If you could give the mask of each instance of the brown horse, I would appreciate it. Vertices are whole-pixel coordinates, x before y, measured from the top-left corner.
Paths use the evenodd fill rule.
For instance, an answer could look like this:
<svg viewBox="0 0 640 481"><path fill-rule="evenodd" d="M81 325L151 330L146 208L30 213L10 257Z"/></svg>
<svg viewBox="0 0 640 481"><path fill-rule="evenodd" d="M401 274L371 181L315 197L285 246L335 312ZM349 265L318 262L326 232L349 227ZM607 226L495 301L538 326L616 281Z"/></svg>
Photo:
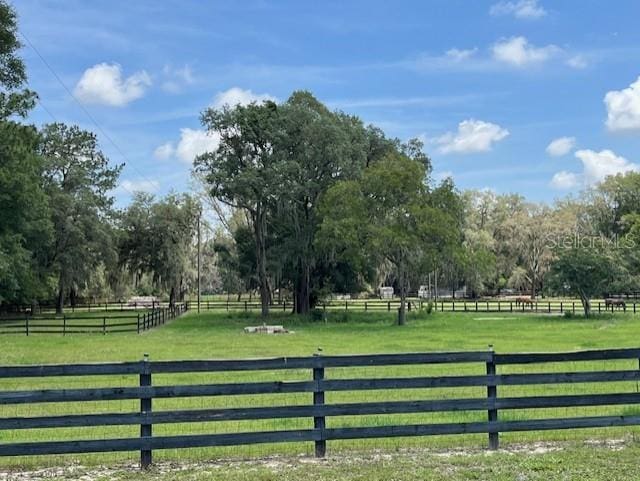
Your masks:
<svg viewBox="0 0 640 481"><path fill-rule="evenodd" d="M624 300L623 299L613 298L606 298L605 301L605 307L607 308L611 307L612 308L617 307L626 308L626 304Z"/></svg>
<svg viewBox="0 0 640 481"><path fill-rule="evenodd" d="M520 306L521 304L524 308L524 305L533 305L534 301L530 298L528 297L520 296L516 298L516 306Z"/></svg>

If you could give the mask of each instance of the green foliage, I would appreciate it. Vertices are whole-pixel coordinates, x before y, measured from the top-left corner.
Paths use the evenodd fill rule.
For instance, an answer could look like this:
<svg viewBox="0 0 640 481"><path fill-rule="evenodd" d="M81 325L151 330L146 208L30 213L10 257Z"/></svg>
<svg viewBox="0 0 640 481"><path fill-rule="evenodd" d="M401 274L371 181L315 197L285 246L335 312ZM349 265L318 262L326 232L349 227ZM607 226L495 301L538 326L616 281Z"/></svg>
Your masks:
<svg viewBox="0 0 640 481"><path fill-rule="evenodd" d="M433 301L430 300L426 305L425 309L425 313L429 315L433 312L434 306L434 305Z"/></svg>
<svg viewBox="0 0 640 481"><path fill-rule="evenodd" d="M170 194L164 198L157 201L150 194L137 194L132 203L122 216L121 221L122 234L119 247L119 259L121 266L134 274L139 283L145 274L150 276L156 288L169 292L169 299L172 304L179 298L183 298L194 276L193 269L194 249L193 241L196 231L196 223L200 210L199 204L189 195Z"/></svg>
<svg viewBox="0 0 640 481"><path fill-rule="evenodd" d="M625 275L624 271L614 253L587 247L575 247L568 249L562 249L552 266L548 282L557 290L565 290L578 296L581 300L586 318L591 314L590 300L594 297L601 295L606 292L609 286L617 277Z"/></svg>
<svg viewBox="0 0 640 481"><path fill-rule="evenodd" d="M122 166L111 167L107 158L98 148L95 134L82 130L76 126L54 123L43 127L40 151L44 164L44 186L49 199L54 230L54 242L48 257L49 267L57 278L58 304L59 312L66 295L86 286L91 276L100 265L115 266L117 261L113 229L109 221L113 216L111 190L115 188Z"/></svg>
<svg viewBox="0 0 640 481"><path fill-rule="evenodd" d="M43 168L41 159L37 156L37 148L40 140L36 128L23 125L9 118L14 115L25 116L34 104L35 94L27 90L21 90L27 78L23 62L16 54L20 46L17 36L17 25L15 13L6 1L0 1L0 304L7 302L28 302L44 295L47 285L43 265L42 249L49 245L51 230L47 199L43 190L42 179Z"/></svg>
<svg viewBox="0 0 640 481"><path fill-rule="evenodd" d="M455 218L455 195L452 186L446 183L430 192L426 184L426 171L424 165L401 154L387 156L366 169L361 179L341 182L328 190L321 207L323 222L321 226L319 242L324 249L330 251L338 259L348 259L354 265L363 266L370 262L389 262L394 266L399 280L402 303L399 315L399 323L404 323L404 299L406 295L406 282L410 270L433 264L439 255L450 249L459 237L458 223Z"/></svg>

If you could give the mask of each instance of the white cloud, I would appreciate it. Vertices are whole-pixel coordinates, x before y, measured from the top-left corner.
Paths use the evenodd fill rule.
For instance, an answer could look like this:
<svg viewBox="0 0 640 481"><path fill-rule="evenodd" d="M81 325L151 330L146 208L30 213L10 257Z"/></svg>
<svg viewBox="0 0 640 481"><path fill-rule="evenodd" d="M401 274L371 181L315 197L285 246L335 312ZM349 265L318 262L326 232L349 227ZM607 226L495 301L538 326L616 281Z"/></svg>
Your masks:
<svg viewBox="0 0 640 481"><path fill-rule="evenodd" d="M218 135L214 133L209 133L203 130L199 130L187 128L181 129L181 137L175 150L178 159L186 163L192 163L197 155L215 150L218 146L220 140Z"/></svg>
<svg viewBox="0 0 640 481"><path fill-rule="evenodd" d="M162 89L171 93L179 93L183 91L185 87L193 84L195 80L191 67L187 65L181 68L174 68L169 65L164 65L163 72L164 80L162 84Z"/></svg>
<svg viewBox="0 0 640 481"><path fill-rule="evenodd" d="M210 133L204 130L185 128L180 129L180 138L176 145L172 142L167 142L157 147L154 151L154 157L159 160L167 160L174 157L187 164L191 164L198 155L217 149L220 139L218 133Z"/></svg>
<svg viewBox="0 0 640 481"><path fill-rule="evenodd" d="M159 160L167 160L172 157L175 153L175 149L171 141L161 145L157 147L154 151L154 157Z"/></svg>
<svg viewBox="0 0 640 481"><path fill-rule="evenodd" d="M581 173L574 173L566 171L561 171L555 174L550 182L552 186L559 189L570 189L579 185L588 186L601 182L608 177L633 171L640 172L640 165L631 162L625 158L616 154L613 151L606 149L599 152L587 149L576 151L575 156L582 162L583 170Z"/></svg>
<svg viewBox="0 0 640 481"><path fill-rule="evenodd" d="M609 91L605 96L604 100L607 110L607 118L606 125L611 131L640 130L640 76L629 87L619 91Z"/></svg>
<svg viewBox="0 0 640 481"><path fill-rule="evenodd" d="M576 141L575 137L560 137L550 142L546 149L547 154L554 157L564 156L568 153L575 147Z"/></svg>
<svg viewBox="0 0 640 481"><path fill-rule="evenodd" d="M551 181L551 186L557 189L565 190L573 188L577 186L580 182L580 176L581 175L566 171L560 171L554 175Z"/></svg>
<svg viewBox="0 0 640 481"><path fill-rule="evenodd" d="M634 171L640 171L640 165L632 163L625 158L617 155L612 151L606 149L599 152L591 150L580 150L575 153L575 156L582 161L584 170L584 182L589 185L602 181L608 176Z"/></svg>
<svg viewBox="0 0 640 481"><path fill-rule="evenodd" d="M113 64L101 63L89 68L85 71L75 87L74 94L81 102L117 106L123 106L134 100L143 96L147 87L151 86L151 78L144 70L135 73L123 80L120 64Z"/></svg>
<svg viewBox="0 0 640 481"><path fill-rule="evenodd" d="M462 49L452 48L445 53L445 56L455 62L459 62L470 58L476 54L478 50L477 48L469 49Z"/></svg>
<svg viewBox="0 0 640 481"><path fill-rule="evenodd" d="M584 56L580 55L576 55L574 56L569 58L566 63L571 67L577 69L583 69L587 67L588 63Z"/></svg>
<svg viewBox="0 0 640 481"><path fill-rule="evenodd" d="M160 186L159 182L154 180L139 179L137 180L123 180L120 184L120 188L125 191L130 193L133 192L142 192L153 193L157 191Z"/></svg>
<svg viewBox="0 0 640 481"><path fill-rule="evenodd" d="M512 15L517 18L522 19L538 19L545 16L547 13L545 9L540 5L539 5L537 0L517 0L515 1L502 1L492 6L490 10L490 14L495 16L504 15Z"/></svg>
<svg viewBox="0 0 640 481"><path fill-rule="evenodd" d="M256 94L249 90L245 90L238 87L233 87L225 91L216 94L213 104L214 108L221 108L225 105L232 107L236 105L247 105L253 102L260 103L267 100L276 101L276 98L268 94Z"/></svg>
<svg viewBox="0 0 640 481"><path fill-rule="evenodd" d="M502 39L495 43L492 48L493 58L498 61L518 67L523 67L529 65L542 63L548 60L561 51L560 48L554 45L548 45L544 47L536 47L529 43L525 37L519 36L506 39Z"/></svg>
<svg viewBox="0 0 640 481"><path fill-rule="evenodd" d="M439 146L440 153L464 153L485 152L491 150L494 143L506 138L509 134L507 130L495 124L479 120L469 119L459 123L457 132L449 132L434 140Z"/></svg>

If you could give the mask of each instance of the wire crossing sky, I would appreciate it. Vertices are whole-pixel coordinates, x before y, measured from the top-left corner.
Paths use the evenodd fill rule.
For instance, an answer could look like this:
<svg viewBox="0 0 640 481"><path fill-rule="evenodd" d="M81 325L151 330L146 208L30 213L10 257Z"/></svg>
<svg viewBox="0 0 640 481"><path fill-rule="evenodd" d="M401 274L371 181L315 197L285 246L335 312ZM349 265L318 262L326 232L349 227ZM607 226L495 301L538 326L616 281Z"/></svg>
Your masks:
<svg viewBox="0 0 640 481"><path fill-rule="evenodd" d="M36 125L56 119L95 131L112 162L127 162L116 195L120 204L126 204L135 190L159 193L188 190L192 157L216 146L218 139L203 132L198 116L205 107L270 99L285 100L293 90L308 89L330 107L352 113L402 139L421 137L434 165L435 180L451 175L460 188L492 189L498 192L518 192L533 200L548 201L576 192L612 174L640 169L640 32L637 28L640 6L638 1L570 0L423 1L407 2L365 1L341 2L263 2L138 1L24 0L14 1L25 42L23 50L31 87L40 94L40 103L30 118Z"/></svg>

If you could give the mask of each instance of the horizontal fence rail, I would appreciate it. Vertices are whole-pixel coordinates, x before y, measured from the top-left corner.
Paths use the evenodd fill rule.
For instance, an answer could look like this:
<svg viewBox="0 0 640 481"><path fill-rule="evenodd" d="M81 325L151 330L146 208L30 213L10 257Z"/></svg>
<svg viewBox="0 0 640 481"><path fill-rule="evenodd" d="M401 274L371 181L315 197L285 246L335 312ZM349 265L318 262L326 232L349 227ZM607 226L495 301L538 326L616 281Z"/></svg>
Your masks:
<svg viewBox="0 0 640 481"><path fill-rule="evenodd" d="M513 312L561 314L568 312L578 313L583 309L579 300L537 300L530 302L520 302L514 299L449 299L431 300L433 310L441 312L482 312L486 313ZM389 312L397 310L400 305L400 299L374 299L329 300L318 304L315 308L326 311L341 311ZM170 307L167 301L139 302L107 301L92 303L88 302L65 306L65 310L72 313L81 312L127 312ZM200 310L240 312L260 312L262 305L258 298L250 300L200 300ZM640 304L636 297L629 297L614 298L621 302L607 303L603 300L594 300L591 307L593 312L617 312L640 313ZM17 315L33 314L31 306L1 306L0 311L1 318ZM273 301L269 306L271 310L287 312L293 310L295 304L290 300ZM426 309L430 301L426 299L410 298L407 303L409 309ZM54 314L57 309L54 305L39 305L35 314L39 315ZM185 302L190 310L196 310L198 306L197 300L189 300Z"/></svg>
<svg viewBox="0 0 640 481"><path fill-rule="evenodd" d="M514 300L449 300L431 301L432 309L439 312L520 313L556 314L573 313L579 313L583 310L580 301L546 301L542 300L521 302ZM318 304L315 308L324 311L387 312L396 311L400 306L400 299L391 300L375 299L369 300L353 299L351 300L336 300L328 301ZM252 301L216 301L204 300L200 302L200 310L240 312L257 312L261 310L260 299ZM640 313L640 304L633 300L624 300L617 304L608 304L604 301L593 301L591 306L592 312L603 313L607 312ZM426 309L429 304L429 300L419 299L409 299L406 304L409 310L415 310ZM291 311L295 305L290 301L283 301L269 305L272 310ZM198 306L197 301L190 300L186 302L191 310L195 310Z"/></svg>
<svg viewBox="0 0 640 481"><path fill-rule="evenodd" d="M0 318L0 335L7 335L14 334L30 336L36 334L56 334L64 336L71 334L101 334L105 335L109 333L139 333L164 324L186 312L188 307L187 302L170 307L158 307L141 313L129 314L109 314L93 316L64 315L53 317L27 315L20 317Z"/></svg>
<svg viewBox="0 0 640 481"><path fill-rule="evenodd" d="M82 439L0 443L0 456L40 455L126 451L139 451L143 469L151 464L153 450L287 442L314 442L316 456L325 456L328 441L354 439L462 434L487 434L490 450L499 448L499 433L640 425L640 416L624 411L616 415L557 417L537 417L516 420L500 419L500 412L534 409L640 405L640 391L622 391L617 384L614 392L602 392L602 387L614 382L631 382L633 390L640 379L640 369L612 369L601 363L629 360L636 364L640 358L640 348L551 353L496 353L491 349L485 351L358 355L343 356L319 355L304 357L227 360L153 361L146 356L139 362L93 364L0 366L0 380L58 378L59 389L0 390L0 405L25 405L45 403L84 403L98 401L140 400L140 409L134 412L105 412L80 414L1 417L0 431L105 426L140 426L140 437L104 439ZM192 409L153 410L153 399L273 394L309 393L311 402L302 404ZM247 432L170 435L153 435L153 425L306 418L313 421L313 428ZM326 403L325 395L332 392L445 388L486 387L486 394L465 398L455 391L434 399L407 399L382 401ZM327 426L327 419L354 416L453 412L486 412L486 421L406 424ZM451 375L441 376L332 378L325 375L338 369L396 366L426 367L433 364L446 365ZM160 385L153 384L154 375L171 375L183 373L230 373L254 371L258 380L248 382ZM500 389L507 386L563 385L574 383L587 384L589 393L579 394L518 395L500 396ZM109 377L138 376L138 385L83 388L66 387L68 377ZM260 373L307 372L305 378L285 381L260 380ZM457 366L475 366L485 374L455 374ZM594 362L604 367L599 370L575 370L575 363ZM539 372L544 365L559 364L561 371ZM501 372L516 365L527 372ZM529 365L539 366L529 372Z"/></svg>

